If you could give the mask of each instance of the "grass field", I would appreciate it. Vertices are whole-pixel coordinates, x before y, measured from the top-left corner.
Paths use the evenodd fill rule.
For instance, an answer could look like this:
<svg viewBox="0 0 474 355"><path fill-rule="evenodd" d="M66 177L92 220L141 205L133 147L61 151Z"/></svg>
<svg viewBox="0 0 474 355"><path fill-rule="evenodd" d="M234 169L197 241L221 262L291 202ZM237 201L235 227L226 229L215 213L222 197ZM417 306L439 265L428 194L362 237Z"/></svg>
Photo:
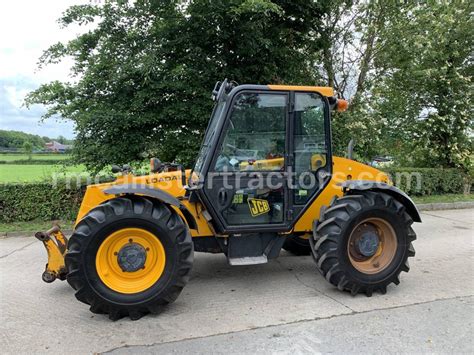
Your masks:
<svg viewBox="0 0 474 355"><path fill-rule="evenodd" d="M69 159L71 155L67 154L32 154L32 159L35 160L56 160L60 161ZM0 154L0 161L9 161L24 160L28 160L28 155L24 154Z"/></svg>
<svg viewBox="0 0 474 355"><path fill-rule="evenodd" d="M32 233L38 231L45 231L49 230L52 226L52 221L46 221L34 220L27 222L22 222L0 223L0 233L19 232L30 232ZM74 222L72 221L57 221L61 227L63 231L72 229Z"/></svg>
<svg viewBox="0 0 474 355"><path fill-rule="evenodd" d="M64 176L67 174L81 173L85 169L81 166L63 166L62 163L71 157L67 154L32 154L32 160L56 160L58 163L54 165L41 165L27 164L23 165L19 164L4 164L0 165L0 183L11 182L33 182L45 180L50 180L54 174ZM5 161L9 162L21 160L28 160L28 155L24 154L0 154L0 161Z"/></svg>
<svg viewBox="0 0 474 355"><path fill-rule="evenodd" d="M62 176L69 174L81 173L85 171L84 166L67 166L65 167L59 164L57 165L28 165L4 164L0 166L0 183L13 182L32 182L46 180L50 180L54 174L58 174Z"/></svg>

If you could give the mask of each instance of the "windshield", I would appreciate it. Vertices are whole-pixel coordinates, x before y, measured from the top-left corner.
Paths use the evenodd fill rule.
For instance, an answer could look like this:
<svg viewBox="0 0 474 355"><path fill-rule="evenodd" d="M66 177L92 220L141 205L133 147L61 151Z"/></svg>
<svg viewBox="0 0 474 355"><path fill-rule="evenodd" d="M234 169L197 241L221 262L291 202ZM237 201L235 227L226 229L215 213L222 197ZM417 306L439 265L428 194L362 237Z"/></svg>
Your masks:
<svg viewBox="0 0 474 355"><path fill-rule="evenodd" d="M206 132L203 142L203 145L209 145L210 142L215 133L219 119L225 107L225 100L223 100L218 102L215 106L209 123Z"/></svg>
<svg viewBox="0 0 474 355"><path fill-rule="evenodd" d="M224 111L226 105L226 101L227 95L222 95L217 103L214 108L204 137L203 142L190 178L190 184L192 184L198 180L203 166L204 160L207 154L216 130L217 129L217 125L221 116Z"/></svg>

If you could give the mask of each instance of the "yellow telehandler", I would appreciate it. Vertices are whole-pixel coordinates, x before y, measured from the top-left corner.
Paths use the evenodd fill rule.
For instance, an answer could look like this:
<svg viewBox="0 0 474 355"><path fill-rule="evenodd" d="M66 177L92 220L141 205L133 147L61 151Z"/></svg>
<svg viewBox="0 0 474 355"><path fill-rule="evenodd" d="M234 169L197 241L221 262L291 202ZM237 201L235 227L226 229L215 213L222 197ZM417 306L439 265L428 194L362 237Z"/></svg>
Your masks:
<svg viewBox="0 0 474 355"><path fill-rule="evenodd" d="M401 271L409 272L408 258L415 254L412 244L416 236L411 226L413 222L422 222L416 206L406 194L395 187L385 173L356 161L331 155L330 112L346 110L348 102L337 98L333 89L329 87L271 85L241 85L226 80L217 83L212 92L215 106L193 169L185 171L180 165L160 162L157 158L151 159L151 175L135 176L129 166L112 168L118 175L116 181L88 186L78 214L73 233L68 241L57 226L47 232L38 232L35 236L43 242L48 252L48 263L42 279L47 282L65 278L76 291L76 298L89 306L93 313L107 313L112 321L127 316L135 320L150 312L157 313L163 306L176 300L188 280L192 269L194 252L224 253L231 265L261 264L278 256L282 248L297 255L312 255L317 269L328 281L342 291L370 296L375 292L385 293L389 284L398 284Z"/></svg>

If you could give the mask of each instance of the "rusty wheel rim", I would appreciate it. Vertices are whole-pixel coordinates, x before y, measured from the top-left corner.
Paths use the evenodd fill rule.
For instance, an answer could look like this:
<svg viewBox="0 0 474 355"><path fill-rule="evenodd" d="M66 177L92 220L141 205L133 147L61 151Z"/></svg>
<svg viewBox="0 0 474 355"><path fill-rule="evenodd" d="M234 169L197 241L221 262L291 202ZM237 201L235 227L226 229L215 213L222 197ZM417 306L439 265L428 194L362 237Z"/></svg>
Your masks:
<svg viewBox="0 0 474 355"><path fill-rule="evenodd" d="M391 225L386 221L379 218L369 218L359 223L353 230L348 241L348 256L351 263L355 269L364 274L375 274L381 272L391 264L395 256L398 244L395 231Z"/></svg>

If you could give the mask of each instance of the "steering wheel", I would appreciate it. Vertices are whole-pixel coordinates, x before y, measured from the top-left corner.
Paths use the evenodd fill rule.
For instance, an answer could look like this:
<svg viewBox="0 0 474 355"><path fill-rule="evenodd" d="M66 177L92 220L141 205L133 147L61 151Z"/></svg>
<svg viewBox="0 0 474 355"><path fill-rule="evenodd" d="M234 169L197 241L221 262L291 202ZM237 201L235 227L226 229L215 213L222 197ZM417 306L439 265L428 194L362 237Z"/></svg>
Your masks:
<svg viewBox="0 0 474 355"><path fill-rule="evenodd" d="M238 148L228 143L224 144L226 145L226 147L230 148L233 152L233 153L237 152Z"/></svg>
<svg viewBox="0 0 474 355"><path fill-rule="evenodd" d="M232 171L236 170L236 166L232 164L231 165L231 160L235 158L226 153L223 148L217 159L216 166L219 165L218 171L224 171L226 166L228 167L230 171ZM230 144L225 143L225 146L231 149L234 153L236 152L238 148Z"/></svg>

